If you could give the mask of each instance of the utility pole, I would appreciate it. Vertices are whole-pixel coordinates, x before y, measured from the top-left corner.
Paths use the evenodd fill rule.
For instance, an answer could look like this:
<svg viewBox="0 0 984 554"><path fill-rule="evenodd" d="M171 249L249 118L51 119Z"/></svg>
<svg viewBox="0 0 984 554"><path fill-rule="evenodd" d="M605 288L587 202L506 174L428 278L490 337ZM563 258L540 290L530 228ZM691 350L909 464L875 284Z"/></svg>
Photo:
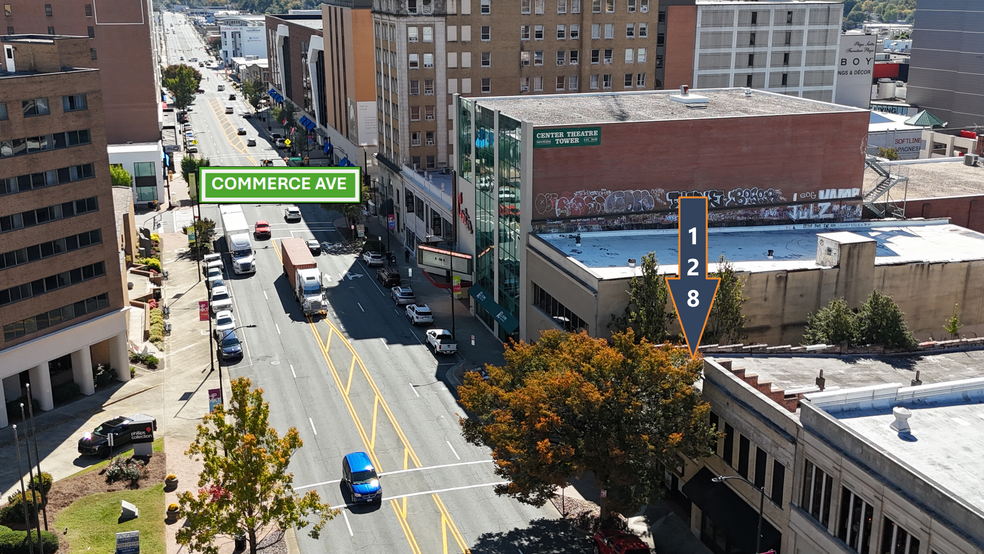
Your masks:
<svg viewBox="0 0 984 554"><path fill-rule="evenodd" d="M39 478L42 473L40 466L40 458L38 450L37 435L35 428L33 412L32 396L30 390L30 385L29 382L26 386L27 390L28 408L31 426L31 433L34 441L35 457L37 461L37 471ZM42 485L41 487L42 505L44 519L45 531L49 530L46 511L47 497L47 493Z"/></svg>

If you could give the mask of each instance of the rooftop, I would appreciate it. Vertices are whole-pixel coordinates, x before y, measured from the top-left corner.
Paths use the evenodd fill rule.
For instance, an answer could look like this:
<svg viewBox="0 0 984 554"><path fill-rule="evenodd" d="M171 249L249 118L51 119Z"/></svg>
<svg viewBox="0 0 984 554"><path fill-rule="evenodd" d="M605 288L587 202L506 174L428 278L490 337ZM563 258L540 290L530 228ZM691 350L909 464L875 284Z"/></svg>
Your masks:
<svg viewBox="0 0 984 554"><path fill-rule="evenodd" d="M670 96L681 96L680 90L599 93L475 98L477 104L486 108L500 110L504 115L539 126L557 126L579 124L705 119L855 112L866 112L860 109L753 89L748 95L745 88L727 89L690 89L689 96L705 96L708 101L700 107L690 107L686 104L672 100Z"/></svg>
<svg viewBox="0 0 984 554"><path fill-rule="evenodd" d="M886 165L891 166L893 171L909 178L908 187L896 186L889 193L890 198L895 201L906 199L935 198L984 194L984 167L966 166L962 157L917 160L913 160ZM868 167L864 174L864 190L870 190L881 177Z"/></svg>
<svg viewBox="0 0 984 554"><path fill-rule="evenodd" d="M816 268L817 234L845 231L877 240L876 265L916 262L931 263L984 259L984 235L940 220L917 222L902 222L886 221L837 224L817 224L755 227L719 227L709 229L708 246L708 260L715 263L722 255L738 270L751 272ZM576 244L576 235L567 233L539 234L538 237L601 279L627 278L641 273L641 258L654 251L662 273L676 273L678 260L678 231L673 229L580 233L580 245ZM629 258L636 259L640 267L628 268ZM716 270L716 264L711 263L710 271Z"/></svg>

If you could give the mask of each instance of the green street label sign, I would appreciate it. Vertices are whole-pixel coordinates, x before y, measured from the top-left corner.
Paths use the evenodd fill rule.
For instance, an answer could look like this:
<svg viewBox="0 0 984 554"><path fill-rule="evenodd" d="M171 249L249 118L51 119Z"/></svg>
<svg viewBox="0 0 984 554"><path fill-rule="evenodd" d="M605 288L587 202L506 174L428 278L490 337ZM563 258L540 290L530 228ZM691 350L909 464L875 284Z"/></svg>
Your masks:
<svg viewBox="0 0 984 554"><path fill-rule="evenodd" d="M361 203L361 170L357 167L333 167L327 168L305 167L199 167L199 177L202 203Z"/></svg>
<svg viewBox="0 0 984 554"><path fill-rule="evenodd" d="M580 127L576 128L550 129L539 129L534 131L534 148L562 147L573 146L592 146L601 144L601 127Z"/></svg>

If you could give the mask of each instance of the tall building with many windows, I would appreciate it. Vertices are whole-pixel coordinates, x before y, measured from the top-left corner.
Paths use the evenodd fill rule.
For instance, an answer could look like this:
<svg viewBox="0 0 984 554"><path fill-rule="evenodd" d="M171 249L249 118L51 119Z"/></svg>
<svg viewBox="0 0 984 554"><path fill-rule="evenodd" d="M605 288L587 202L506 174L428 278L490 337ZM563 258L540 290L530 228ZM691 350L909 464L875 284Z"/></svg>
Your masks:
<svg viewBox="0 0 984 554"><path fill-rule="evenodd" d="M87 38L35 35L0 37L5 71L0 72L0 230L0 324L4 333L0 342L0 400L8 402L24 397L26 383L44 411L53 408L53 390L74 382L84 395L94 393L92 364L103 363L117 369L120 380L128 380L127 318L108 159L100 71L82 67L90 60ZM6 411L0 409L0 427L7 425Z"/></svg>

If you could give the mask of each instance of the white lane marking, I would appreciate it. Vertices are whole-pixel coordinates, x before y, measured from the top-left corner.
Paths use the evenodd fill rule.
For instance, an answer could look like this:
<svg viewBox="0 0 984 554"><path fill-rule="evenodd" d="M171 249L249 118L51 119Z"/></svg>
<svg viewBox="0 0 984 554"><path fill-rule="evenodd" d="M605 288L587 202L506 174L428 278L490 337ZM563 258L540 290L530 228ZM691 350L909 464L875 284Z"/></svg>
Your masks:
<svg viewBox="0 0 984 554"><path fill-rule="evenodd" d="M420 398L420 397L411 381L409 384L412 390L417 397Z"/></svg>
<svg viewBox="0 0 984 554"><path fill-rule="evenodd" d="M278 324L275 323L275 326L278 332L278 335L281 334L281 331Z"/></svg>
<svg viewBox="0 0 984 554"><path fill-rule="evenodd" d="M361 303L358 303L357 301L357 303L362 311L365 312L365 310L361 305Z"/></svg>
<svg viewBox="0 0 984 554"><path fill-rule="evenodd" d="M291 363L290 365L289 363L290 369L294 378L296 379L297 377L293 367Z"/></svg>
<svg viewBox="0 0 984 554"><path fill-rule="evenodd" d="M480 464L489 463L493 463L493 460L483 460L439 465L416 468L412 468L403 470L396 470L379 474L381 475L389 475L434 469Z"/></svg>
<svg viewBox="0 0 984 554"><path fill-rule="evenodd" d="M312 488L324 485L336 484L341 482L340 478L335 480L326 481L298 487L291 487L295 490L299 490L307 488Z"/></svg>
<svg viewBox="0 0 984 554"><path fill-rule="evenodd" d="M350 536L354 536L354 534L350 525L346 512L343 511L343 516L345 520L346 525L350 534Z"/></svg>
<svg viewBox="0 0 984 554"><path fill-rule="evenodd" d="M389 350L390 349L388 345L385 340L386 339L380 338L381 342L383 343L387 350Z"/></svg>
<svg viewBox="0 0 984 554"><path fill-rule="evenodd" d="M497 482L480 484L426 491L393 496L385 496L383 500L396 500L400 499L426 495L438 494L463 490L486 487L490 487L502 484L503 480ZM341 506L332 506L332 508L337 509L345 508L349 509L357 505L355 504L348 504Z"/></svg>
<svg viewBox="0 0 984 554"><path fill-rule="evenodd" d="M264 289L263 293L266 300L269 300L267 294L265 290Z"/></svg>
<svg viewBox="0 0 984 554"><path fill-rule="evenodd" d="M309 421L311 425L315 435L317 435L317 432L315 426L313 422L313 419L309 417Z"/></svg>
<svg viewBox="0 0 984 554"><path fill-rule="evenodd" d="M458 460L460 460L461 459L451 444L450 441L446 441L446 442Z"/></svg>

